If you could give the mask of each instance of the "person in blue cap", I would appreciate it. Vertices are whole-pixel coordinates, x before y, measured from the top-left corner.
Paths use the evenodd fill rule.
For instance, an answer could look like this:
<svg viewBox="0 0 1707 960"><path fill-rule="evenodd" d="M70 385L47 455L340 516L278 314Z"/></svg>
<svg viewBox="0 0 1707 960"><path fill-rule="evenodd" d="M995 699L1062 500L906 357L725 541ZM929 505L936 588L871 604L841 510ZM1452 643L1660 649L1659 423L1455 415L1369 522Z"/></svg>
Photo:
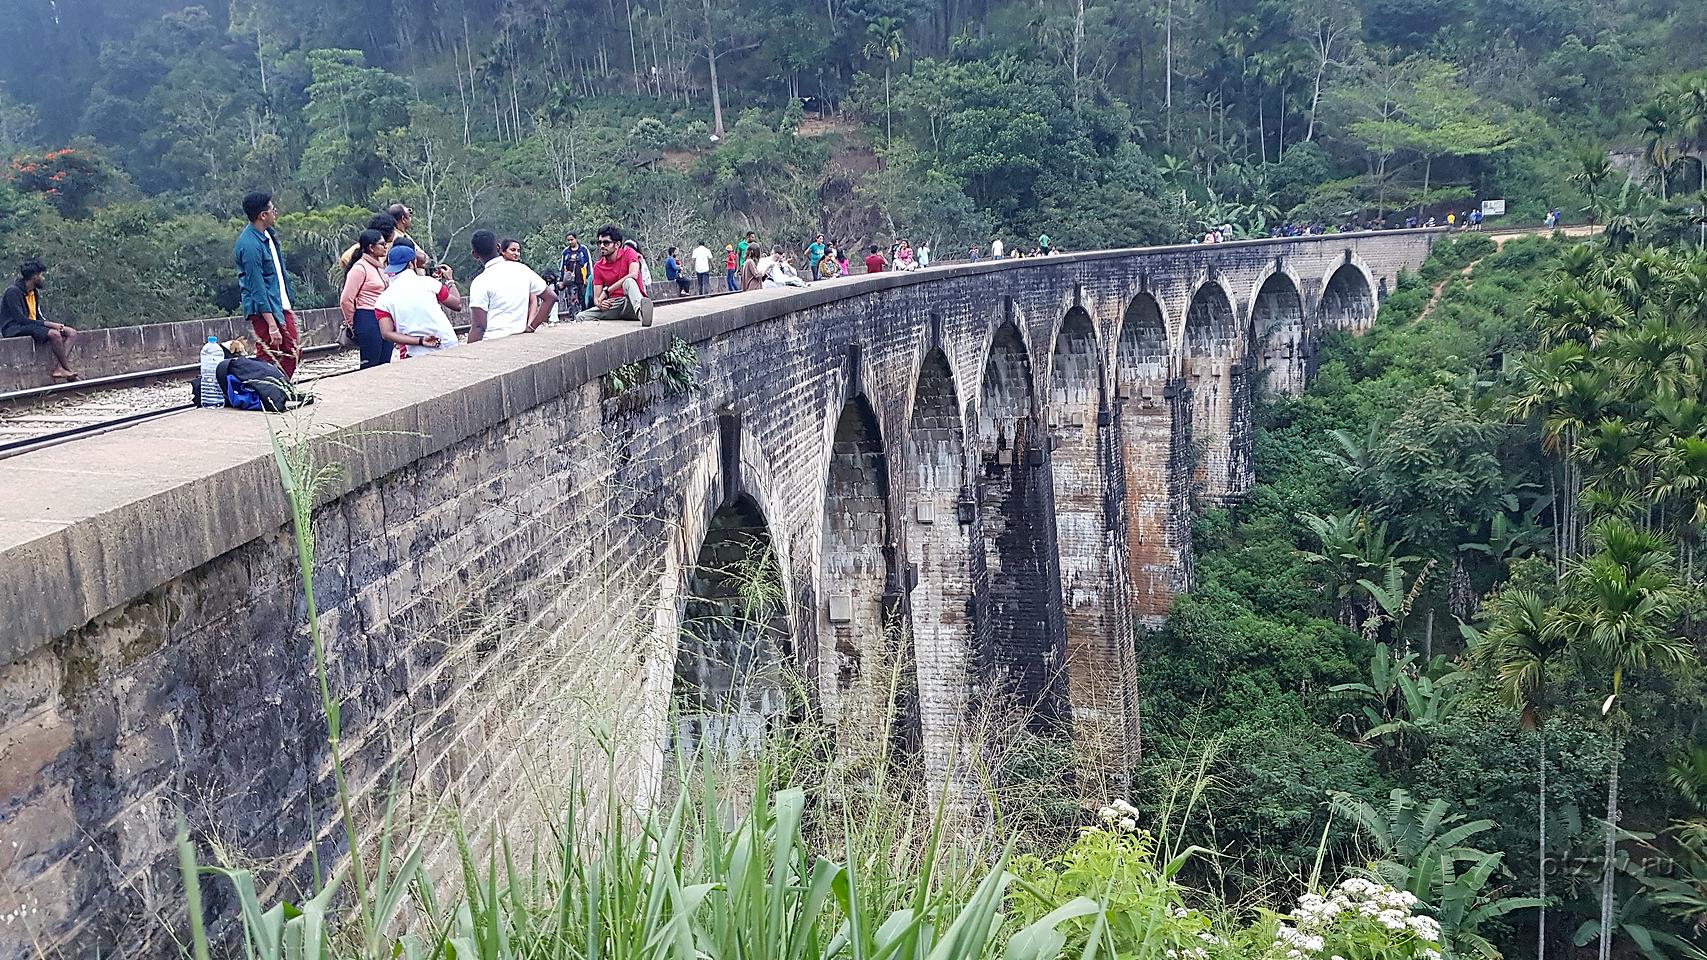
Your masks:
<svg viewBox="0 0 1707 960"><path fill-rule="evenodd" d="M462 309L462 301L455 286L425 272L425 254L412 247L394 246L389 253L385 270L390 278L387 288L376 301L374 309L382 339L397 346L399 359L403 359L457 346L457 337L448 314Z"/></svg>

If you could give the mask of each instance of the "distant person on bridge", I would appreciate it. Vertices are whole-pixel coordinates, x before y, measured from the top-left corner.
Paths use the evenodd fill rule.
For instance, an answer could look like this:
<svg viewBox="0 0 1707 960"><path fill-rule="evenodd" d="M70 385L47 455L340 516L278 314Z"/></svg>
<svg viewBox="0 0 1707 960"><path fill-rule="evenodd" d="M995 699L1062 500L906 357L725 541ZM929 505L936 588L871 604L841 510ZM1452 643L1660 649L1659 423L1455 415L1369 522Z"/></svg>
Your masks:
<svg viewBox="0 0 1707 960"><path fill-rule="evenodd" d="M588 248L580 244L574 232L569 232L565 234L566 245L562 251L560 261L561 277L560 284L576 312L587 307L586 295L591 266L591 258Z"/></svg>
<svg viewBox="0 0 1707 960"><path fill-rule="evenodd" d="M884 272L887 266L887 262L880 252L878 245L874 245L869 248L868 255L864 258L866 274L874 274Z"/></svg>
<svg viewBox="0 0 1707 960"><path fill-rule="evenodd" d="M353 332L361 358L360 368L364 369L388 363L393 355L393 344L382 337L373 306L387 287L387 278L384 271L390 247L380 230L367 228L357 237L357 248L362 252L349 264L339 303L345 326Z"/></svg>
<svg viewBox="0 0 1707 960"><path fill-rule="evenodd" d="M664 264L666 281L675 284L678 296L687 296L690 291L690 280L683 262L678 256L678 247L671 246L666 249Z"/></svg>
<svg viewBox="0 0 1707 960"><path fill-rule="evenodd" d="M462 302L456 287L424 273L426 257L424 252L412 247L394 246L389 251L385 271L392 280L374 305L381 336L389 343L397 345L400 360L457 346L456 333L445 311L461 310Z"/></svg>
<svg viewBox="0 0 1707 960"><path fill-rule="evenodd" d="M41 300L45 282L46 267L40 260L32 259L20 265L18 280L6 289L0 301L0 334L7 338L29 336L38 344L47 344L54 358L54 366L50 375L56 381L68 382L78 379L78 374L71 368L68 357L69 347L77 332L67 325L46 319Z"/></svg>
<svg viewBox="0 0 1707 960"><path fill-rule="evenodd" d="M726 286L728 292L736 292L740 290L738 275L740 267L739 256L733 244L726 244L724 265L726 274Z"/></svg>
<svg viewBox="0 0 1707 960"><path fill-rule="evenodd" d="M405 204L400 202L391 204L385 212L393 218L395 230L392 240L393 246L401 245L421 249L421 245L415 242L409 232L412 226L412 210Z"/></svg>
<svg viewBox="0 0 1707 960"><path fill-rule="evenodd" d="M234 244L234 262L239 274L240 310L248 319L257 335L257 358L279 367L288 379L293 377L300 357L297 328L288 287L289 283L273 228L278 217L269 192L257 191L246 195L241 205L250 224L240 232Z"/></svg>
<svg viewBox="0 0 1707 960"><path fill-rule="evenodd" d="M382 212L372 215L364 228L381 232L389 247L396 234L396 224L394 218L388 213ZM361 251L359 244L353 244L340 255L339 261L342 267L347 271L357 258Z"/></svg>
<svg viewBox="0 0 1707 960"><path fill-rule="evenodd" d="M760 271L760 251L756 241L746 247L740 273L740 291L745 292L763 288L764 275Z"/></svg>
<svg viewBox="0 0 1707 960"><path fill-rule="evenodd" d="M472 316L468 342L472 344L486 339L499 339L521 333L530 333L546 322L557 299L555 291L536 273L523 263L506 259L501 255L498 240L493 231L481 229L471 236L471 256L484 267L470 285L469 304Z"/></svg>
<svg viewBox="0 0 1707 960"><path fill-rule="evenodd" d="M827 247L824 234L820 233L816 235L812 243L805 248L804 252L808 260L810 278L814 281L821 280L820 265L826 255Z"/></svg>
<svg viewBox="0 0 1707 960"><path fill-rule="evenodd" d="M1000 260L1004 258L1004 245L1001 238L997 237L993 239L991 246L991 255L992 259Z"/></svg>
<svg viewBox="0 0 1707 960"><path fill-rule="evenodd" d="M600 227L597 236L599 256L593 265L592 283L594 306L577 314L576 320L638 320L642 326L651 326L653 322L653 303L644 284L642 253L624 242L624 233L613 224Z"/></svg>
<svg viewBox="0 0 1707 960"><path fill-rule="evenodd" d="M1046 232L1040 235L1038 242L1038 251L1040 255L1049 255L1052 251L1052 246L1051 239Z"/></svg>
<svg viewBox="0 0 1707 960"><path fill-rule="evenodd" d="M710 277L713 259L712 251L702 242L693 248L689 255L696 283L696 288L699 295L704 296L710 293Z"/></svg>

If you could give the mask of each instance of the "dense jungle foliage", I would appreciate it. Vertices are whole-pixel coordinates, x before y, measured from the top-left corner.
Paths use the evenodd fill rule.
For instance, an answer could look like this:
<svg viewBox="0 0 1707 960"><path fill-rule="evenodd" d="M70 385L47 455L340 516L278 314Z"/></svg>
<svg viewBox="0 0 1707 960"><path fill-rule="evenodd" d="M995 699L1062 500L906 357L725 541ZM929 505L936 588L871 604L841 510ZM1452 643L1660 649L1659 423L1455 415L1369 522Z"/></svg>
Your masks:
<svg viewBox="0 0 1707 960"><path fill-rule="evenodd" d="M62 318L93 325L176 319L234 309L229 249L242 193L261 186L277 194L290 264L305 304L327 303L336 282L333 261L373 209L400 200L416 210L415 236L465 269L468 233L482 226L525 239L529 261L548 266L565 230L618 220L649 246L724 242L749 229L794 245L821 231L847 244L930 238L940 259L1005 234L1009 248L1046 232L1067 250L1181 239L1215 223L1258 236L1283 221L1340 224L1443 215L1482 198L1506 198L1515 222L1561 206L1572 223L1609 213L1629 175L1658 187L1643 214L1697 202L1707 85L1698 74L1707 7L1682 0L1035 0L828 0L820 5L771 0L428 0L424 2L16 0L8 12L8 55L0 60L0 152L13 158L0 185L0 264L38 253L55 266L55 301Z"/></svg>

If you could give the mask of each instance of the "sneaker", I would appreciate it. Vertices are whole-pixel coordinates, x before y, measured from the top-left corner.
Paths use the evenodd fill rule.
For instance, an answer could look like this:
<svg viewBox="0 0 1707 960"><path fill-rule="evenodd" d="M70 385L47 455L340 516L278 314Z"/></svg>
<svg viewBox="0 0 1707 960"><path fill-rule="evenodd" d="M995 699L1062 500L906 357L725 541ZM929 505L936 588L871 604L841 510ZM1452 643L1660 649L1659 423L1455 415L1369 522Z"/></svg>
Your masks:
<svg viewBox="0 0 1707 960"><path fill-rule="evenodd" d="M650 297L642 299L638 307L639 318L641 326L648 327L653 325L654 304Z"/></svg>

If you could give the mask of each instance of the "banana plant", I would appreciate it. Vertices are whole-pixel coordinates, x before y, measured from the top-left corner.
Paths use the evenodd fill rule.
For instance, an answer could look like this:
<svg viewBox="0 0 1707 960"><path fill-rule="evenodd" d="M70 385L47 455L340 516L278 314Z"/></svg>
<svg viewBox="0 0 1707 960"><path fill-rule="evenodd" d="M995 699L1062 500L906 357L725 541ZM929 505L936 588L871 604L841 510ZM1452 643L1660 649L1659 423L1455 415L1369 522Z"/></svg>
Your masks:
<svg viewBox="0 0 1707 960"><path fill-rule="evenodd" d="M1468 841L1497 827L1492 819L1466 821L1441 799L1420 803L1401 787L1391 791L1385 810L1345 793L1336 794L1331 802L1334 810L1352 820L1362 836L1374 844L1379 855L1366 869L1374 879L1411 893L1428 906L1441 926L1441 941L1450 957L1476 956L1496 960L1501 954L1479 930L1483 923L1518 910L1539 906L1544 902L1532 897L1502 897L1500 889L1488 889L1496 874L1503 873L1503 854L1484 851L1468 845Z"/></svg>

